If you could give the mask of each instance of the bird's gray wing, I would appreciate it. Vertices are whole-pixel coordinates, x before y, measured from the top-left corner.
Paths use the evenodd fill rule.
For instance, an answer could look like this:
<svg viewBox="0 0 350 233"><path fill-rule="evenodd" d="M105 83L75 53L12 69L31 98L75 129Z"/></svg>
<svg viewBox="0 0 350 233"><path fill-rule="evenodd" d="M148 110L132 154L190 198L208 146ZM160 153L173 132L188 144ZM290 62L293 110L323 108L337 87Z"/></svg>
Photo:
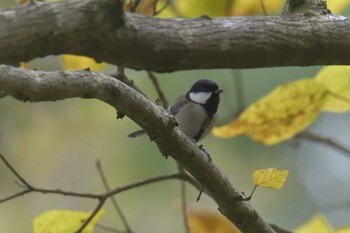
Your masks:
<svg viewBox="0 0 350 233"><path fill-rule="evenodd" d="M170 114L174 116L175 116L179 109L183 107L187 104L191 102L185 98L185 95L181 96L180 96L171 107L167 109ZM134 132L128 135L128 137L134 138L142 136L146 134L146 132L142 129L139 130Z"/></svg>
<svg viewBox="0 0 350 233"><path fill-rule="evenodd" d="M183 96L178 97L174 104L169 108L168 107L168 111L171 115L175 116L176 114L179 110L180 109L192 101L190 101L187 99L186 99L185 95L181 95Z"/></svg>

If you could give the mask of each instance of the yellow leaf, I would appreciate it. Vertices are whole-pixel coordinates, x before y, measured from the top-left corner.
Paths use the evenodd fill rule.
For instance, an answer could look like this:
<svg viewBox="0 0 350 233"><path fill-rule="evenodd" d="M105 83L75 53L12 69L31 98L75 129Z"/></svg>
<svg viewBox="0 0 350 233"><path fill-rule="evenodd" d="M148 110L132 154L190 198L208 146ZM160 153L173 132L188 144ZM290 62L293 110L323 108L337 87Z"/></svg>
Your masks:
<svg viewBox="0 0 350 233"><path fill-rule="evenodd" d="M323 84L327 88L330 90L330 93L334 93L337 97L331 94L327 96L326 100L322 109L324 111L338 112L342 112L350 110L350 66L327 66L322 69L317 73L316 77L316 81Z"/></svg>
<svg viewBox="0 0 350 233"><path fill-rule="evenodd" d="M264 187L276 189L281 189L284 184L289 173L289 171L287 170L279 170L275 168L269 168L267 169L255 170L252 175L254 184L259 187Z"/></svg>
<svg viewBox="0 0 350 233"><path fill-rule="evenodd" d="M260 0L235 0L232 6L230 15L236 16L251 15L263 14L263 11L262 6ZM269 14L273 13L277 13L281 10L283 5L286 2L283 0L262 0L266 11Z"/></svg>
<svg viewBox="0 0 350 233"><path fill-rule="evenodd" d="M225 217L221 214L217 213L212 213L205 211L191 211L188 215L188 222L190 230L191 233L240 233L241 231Z"/></svg>
<svg viewBox="0 0 350 233"><path fill-rule="evenodd" d="M43 213L35 218L33 222L34 233L72 233L79 229L79 228L88 217L90 216L91 212L70 211L58 210L52 210ZM95 216L92 220L85 228L81 233L92 233L95 224L105 212L102 208Z"/></svg>
<svg viewBox="0 0 350 233"><path fill-rule="evenodd" d="M298 227L295 231L297 233L332 233L333 231L331 227L323 216L318 214L313 217L308 221L302 225Z"/></svg>
<svg viewBox="0 0 350 233"><path fill-rule="evenodd" d="M327 3L327 8L331 10L332 13L337 14L338 14L347 8L350 4L350 0L328 0Z"/></svg>
<svg viewBox="0 0 350 233"><path fill-rule="evenodd" d="M28 68L28 63L26 62L20 62L20 67L23 68Z"/></svg>
<svg viewBox="0 0 350 233"><path fill-rule="evenodd" d="M90 68L90 70L98 71L105 67L106 65L106 63L96 63L94 59L88 57L65 54L66 55L61 55L60 59L64 70L76 70Z"/></svg>
<svg viewBox="0 0 350 233"><path fill-rule="evenodd" d="M329 91L321 84L312 79L304 79L285 84L276 88L270 93L248 107L237 119L226 125L219 127L214 127L213 132L214 136L227 138L236 136L242 134L248 135L255 140L268 145L273 145L290 138L304 129L318 116Z"/></svg>
<svg viewBox="0 0 350 233"><path fill-rule="evenodd" d="M335 229L334 233L350 233L350 226L343 226L345 227L340 227Z"/></svg>

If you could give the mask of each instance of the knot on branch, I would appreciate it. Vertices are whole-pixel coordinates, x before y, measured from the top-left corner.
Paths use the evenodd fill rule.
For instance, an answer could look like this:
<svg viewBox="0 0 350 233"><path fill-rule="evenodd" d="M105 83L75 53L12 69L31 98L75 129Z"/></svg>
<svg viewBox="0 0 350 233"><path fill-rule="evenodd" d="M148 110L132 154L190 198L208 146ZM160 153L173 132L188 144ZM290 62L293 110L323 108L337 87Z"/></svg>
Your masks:
<svg viewBox="0 0 350 233"><path fill-rule="evenodd" d="M329 14L331 13L329 9L327 9L327 5L325 0L287 0L283 10L283 15L287 14L300 13L306 13L311 16L316 15L320 15Z"/></svg>

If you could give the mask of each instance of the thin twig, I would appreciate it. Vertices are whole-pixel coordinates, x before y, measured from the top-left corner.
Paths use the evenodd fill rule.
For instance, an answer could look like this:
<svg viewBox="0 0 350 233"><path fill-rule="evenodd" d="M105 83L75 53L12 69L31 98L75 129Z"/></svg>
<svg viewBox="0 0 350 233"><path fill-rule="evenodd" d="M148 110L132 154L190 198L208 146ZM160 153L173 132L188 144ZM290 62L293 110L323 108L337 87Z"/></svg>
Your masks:
<svg viewBox="0 0 350 233"><path fill-rule="evenodd" d="M184 180L182 180L181 183L181 206L182 210L183 220L185 231L186 233L190 233L188 222L187 214L188 212L187 203L186 188L186 184ZM186 172L184 168L179 164L177 164L177 166L179 174L185 174Z"/></svg>
<svg viewBox="0 0 350 233"><path fill-rule="evenodd" d="M180 13L176 5L177 4L174 4L173 0L169 0L170 11L171 10L172 10L176 17L180 17L183 18L183 17Z"/></svg>
<svg viewBox="0 0 350 233"><path fill-rule="evenodd" d="M200 199L204 189L204 185L201 185L199 193L196 200L198 202Z"/></svg>
<svg viewBox="0 0 350 233"><path fill-rule="evenodd" d="M122 82L140 93L145 96L146 96L134 83L134 81L128 78L125 73L125 68L120 66L117 67L117 72L118 73L109 75L116 79ZM122 119L125 115L123 112L117 111L117 119Z"/></svg>
<svg viewBox="0 0 350 233"><path fill-rule="evenodd" d="M232 9L234 1L235 0L228 0L227 2L226 0L225 11L225 16L232 16Z"/></svg>
<svg viewBox="0 0 350 233"><path fill-rule="evenodd" d="M258 186L256 185L255 185L250 195L247 197L242 198L243 201L250 201L252 197L255 192L255 191Z"/></svg>
<svg viewBox="0 0 350 233"><path fill-rule="evenodd" d="M166 0L165 4L157 11L156 10L156 6L158 1L157 0L154 6L154 11L153 16L155 16L159 14L165 10L170 4L170 1L172 0Z"/></svg>
<svg viewBox="0 0 350 233"><path fill-rule="evenodd" d="M148 76L152 82L152 83L155 88L160 101L161 101L164 108L167 108L168 107L168 103L164 95L163 91L162 91L156 76L155 76L153 72L149 71L147 71L148 75Z"/></svg>
<svg viewBox="0 0 350 233"><path fill-rule="evenodd" d="M260 0L260 4L262 9L263 14L266 16L268 16L268 15L264 2L264 0Z"/></svg>
<svg viewBox="0 0 350 233"><path fill-rule="evenodd" d="M20 186L25 189L21 191L8 197L1 199L0 198L0 203L10 200L17 197L22 196L26 194L31 192L35 192L45 194L55 194L67 196L79 197L83 198L100 199L101 195L85 193L79 193L75 192L65 191L58 189L48 189L38 188L33 186L26 181L6 159L2 154L0 154L0 158L4 163L10 170L20 181L23 185L24 186Z"/></svg>
<svg viewBox="0 0 350 233"><path fill-rule="evenodd" d="M297 135L296 134L296 138L299 138L308 140L314 142L323 144L335 149L341 152L350 158L350 148L349 146L339 142L338 141L331 138L326 137L311 133L307 132L304 132Z"/></svg>
<svg viewBox="0 0 350 233"><path fill-rule="evenodd" d="M166 175L162 176L155 177L145 180L137 182L124 186L125 187L116 188L107 192L106 193L101 195L100 198L99 202L89 217L80 227L76 232L76 233L80 233L89 223L102 207L106 200L110 197L121 192L153 183L172 179L183 179L187 180L188 176L189 175L175 173L175 174Z"/></svg>
<svg viewBox="0 0 350 233"><path fill-rule="evenodd" d="M101 194L97 194L79 193L59 190L37 188L28 183L14 168L6 159L1 153L0 158L4 163L19 180L23 183L25 190L24 190L8 197L0 199L0 203L13 199L17 197L22 196L28 193L36 192L46 194L57 194L67 196L71 196L85 198L98 199L99 201L97 205L94 210L89 217L80 227L76 232L81 232L85 228L102 207L107 199L119 193L132 189L146 185L162 181L174 179L185 180L196 186L196 181L191 177L185 173L181 174L177 173L155 177L129 184L125 186L113 189Z"/></svg>
<svg viewBox="0 0 350 233"><path fill-rule="evenodd" d="M118 204L114 196L111 196L111 201L115 209L120 217L125 229L127 230L125 231L131 233L133 232L130 227L126 219L126 218ZM98 171L106 191L110 191L110 187L109 186L106 178L101 165L100 160L97 160L96 165Z"/></svg>
<svg viewBox="0 0 350 233"><path fill-rule="evenodd" d="M235 90L237 104L238 106L237 111L237 115L238 115L243 111L245 107L244 94L243 89L242 74L240 70L232 70L232 74Z"/></svg>
<svg viewBox="0 0 350 233"><path fill-rule="evenodd" d="M143 93L141 89L140 89L135 85L134 81L130 79L126 76L124 72L118 72L115 74L111 74L110 76L120 81L137 91L143 95L146 96L145 93ZM118 66L118 70L122 68L123 67L119 68Z"/></svg>
<svg viewBox="0 0 350 233"><path fill-rule="evenodd" d="M28 188L30 189L31 187L31 185L20 175L19 174L12 166L5 158L2 154L0 154L0 158L11 171L20 181L24 185Z"/></svg>
<svg viewBox="0 0 350 233"><path fill-rule="evenodd" d="M111 196L119 193L125 191L135 188L154 183L166 180L177 179L183 180L190 181L191 178L186 174L181 174L176 173L172 174L160 176L159 176L151 178L137 182L123 186L124 187L119 187L111 190L104 195L109 196Z"/></svg>
<svg viewBox="0 0 350 233"><path fill-rule="evenodd" d="M123 231L115 229L109 226L103 225L105 224L96 223L95 226L109 232L122 233L126 233L126 231Z"/></svg>
<svg viewBox="0 0 350 233"><path fill-rule="evenodd" d="M103 206L105 202L108 198L108 196L104 195L106 196L102 196L104 197L100 199L97 205L94 210L91 214L84 222L75 233L81 233L84 229L92 220L100 210Z"/></svg>
<svg viewBox="0 0 350 233"><path fill-rule="evenodd" d="M0 203L2 203L10 200L15 198L26 194L32 191L28 189L22 191L7 197L0 200Z"/></svg>

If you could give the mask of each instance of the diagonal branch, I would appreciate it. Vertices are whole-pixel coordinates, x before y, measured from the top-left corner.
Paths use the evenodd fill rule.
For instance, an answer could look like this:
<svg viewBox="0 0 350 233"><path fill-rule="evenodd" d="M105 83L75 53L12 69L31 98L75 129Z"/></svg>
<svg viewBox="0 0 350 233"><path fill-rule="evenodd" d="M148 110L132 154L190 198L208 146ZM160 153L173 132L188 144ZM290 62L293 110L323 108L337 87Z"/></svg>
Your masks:
<svg viewBox="0 0 350 233"><path fill-rule="evenodd" d="M51 72L36 71L8 66L0 65L0 89L17 99L34 102L43 101L54 101L77 97L84 98L94 98L107 103L125 114L142 127L155 142L163 155L172 157L203 185L205 189L218 205L222 213L238 227L243 232L275 232L270 225L266 223L248 203L241 201L241 196L239 190L232 185L226 176L215 164L208 162L205 154L196 146L192 140L188 138L176 127L176 120L169 115L166 110L152 102L133 89L112 77L101 73L91 72L87 70ZM121 190L111 190L109 193L113 195ZM190 179L187 175L186 179Z"/></svg>
<svg viewBox="0 0 350 233"><path fill-rule="evenodd" d="M118 204L113 195L111 198L111 201L121 220L124 226L125 230L125 232L129 233L133 233L124 214ZM100 160L98 160L96 164L97 169L101 178L102 182L104 186L107 191L110 191L110 188L104 173L102 168Z"/></svg>
<svg viewBox="0 0 350 233"><path fill-rule="evenodd" d="M29 4L15 8L0 11L0 63L13 64L49 55L69 54L84 55L119 66L161 72L168 72L177 70L227 68L249 68L283 66L297 66L343 64L350 64L350 20L344 17L337 17L324 11L311 14L307 13L296 13L280 16L231 17L219 18L186 18L164 19L143 16L131 13L122 13L118 0L70 0L48 3L41 3Z"/></svg>
<svg viewBox="0 0 350 233"><path fill-rule="evenodd" d="M299 138L311 141L312 142L323 144L341 152L346 156L350 158L350 147L334 139L327 137L308 132L303 132L297 135L296 134L296 138Z"/></svg>

